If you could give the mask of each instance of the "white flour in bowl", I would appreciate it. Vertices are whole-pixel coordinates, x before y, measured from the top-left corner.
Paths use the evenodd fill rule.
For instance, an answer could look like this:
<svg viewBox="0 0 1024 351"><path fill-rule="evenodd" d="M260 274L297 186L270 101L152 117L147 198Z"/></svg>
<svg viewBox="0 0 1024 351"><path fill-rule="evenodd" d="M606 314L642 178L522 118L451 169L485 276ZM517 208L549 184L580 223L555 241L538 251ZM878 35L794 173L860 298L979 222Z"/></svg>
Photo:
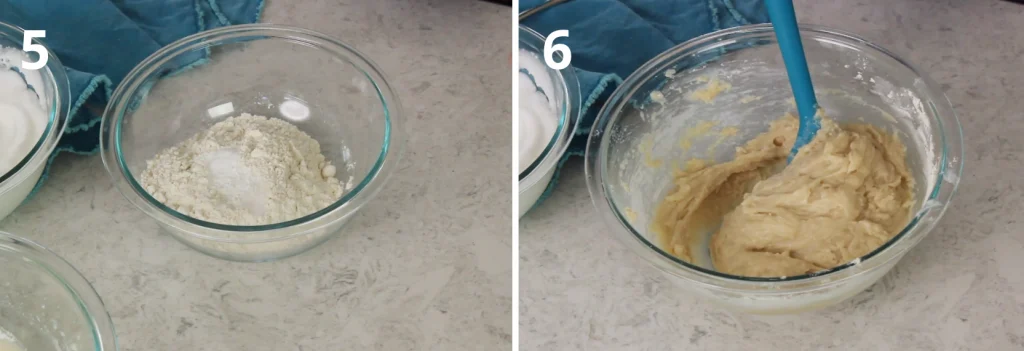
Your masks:
<svg viewBox="0 0 1024 351"><path fill-rule="evenodd" d="M340 198L348 187L333 176L338 170L322 155L319 143L290 123L277 119L243 114L222 121L176 146L163 150L147 163L147 168L141 176L141 185L157 200L180 213L205 221L230 225L261 225L278 223L302 217L325 208Z"/></svg>

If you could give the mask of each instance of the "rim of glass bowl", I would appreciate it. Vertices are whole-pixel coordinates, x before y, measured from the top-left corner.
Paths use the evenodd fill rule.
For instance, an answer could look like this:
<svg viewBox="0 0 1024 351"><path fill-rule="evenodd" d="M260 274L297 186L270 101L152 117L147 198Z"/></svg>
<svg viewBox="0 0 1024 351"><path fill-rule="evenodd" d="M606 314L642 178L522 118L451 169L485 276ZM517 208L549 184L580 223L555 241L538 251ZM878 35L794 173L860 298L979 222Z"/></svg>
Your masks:
<svg viewBox="0 0 1024 351"><path fill-rule="evenodd" d="M121 193L137 207L163 223L182 229L192 236L213 241L237 243L253 243L277 241L304 235L311 230L330 224L360 208L378 192L399 161L403 145L400 129L401 103L381 69L361 52L346 44L321 33L294 27L260 24L250 24L225 27L195 34L181 39L155 52L135 67L114 92L103 118L101 152L104 164ZM274 224L246 226L227 225L200 220L186 215L168 207L155 199L138 183L127 167L121 148L121 127L130 98L157 73L160 66L183 53L231 42L262 40L271 38L289 41L325 51L361 70L374 86L384 110L384 140L378 157L370 171L354 188L328 207L299 218ZM299 232L281 236L261 236L243 239L204 235L180 226L218 231L227 234L235 232L259 232L290 228Z"/></svg>
<svg viewBox="0 0 1024 351"><path fill-rule="evenodd" d="M50 48L41 39L34 39L40 45L47 49L48 55L45 69L50 74L42 74L45 83L53 87L54 96L50 99L50 112L47 124L40 138L26 156L10 170L0 175L0 190L6 185L8 180L17 179L23 180L32 172L18 173L29 165L45 162L63 135L67 124L64 117L69 114L70 105L68 101L70 94L70 88L65 68ZM20 27L0 22L0 35L16 42L23 42L24 30Z"/></svg>
<svg viewBox="0 0 1024 351"><path fill-rule="evenodd" d="M90 326L96 351L103 351L118 350L117 339L113 322L102 300L94 288L82 274L67 261L52 251L35 242L4 231L0 231L0 251L12 252L20 256L28 256L31 262L50 274L52 278L57 279L72 296L84 315Z"/></svg>
<svg viewBox="0 0 1024 351"><path fill-rule="evenodd" d="M676 46L650 60L627 78L612 95L600 112L589 139L585 158L588 187L595 205L606 221L624 227L631 235L614 235L650 263L670 273L710 285L730 284L729 288L770 288L765 290L784 288L815 289L815 283L825 280L845 279L886 263L919 242L934 226L946 209L958 185L962 169L963 149L960 123L945 95L933 87L937 86L928 76L900 57L856 35L820 26L802 25L799 29L804 36L821 38L846 47L854 47L895 60L920 78L914 83L927 98L942 145L942 153L934 185L928 192L927 202L939 201L942 205L930 206L923 205L903 230L880 247L857 260L823 271L791 277L760 278L731 275L693 265L666 252L640 234L618 210L607 193L609 185L603 181L608 170L605 161L610 143L609 135L623 108L645 83L667 69L672 68L682 71L688 68L673 67L676 62L693 54L721 48L741 40L776 40L770 23L730 28L701 36ZM853 266L861 269L846 270ZM943 187L944 181L952 184ZM778 283L790 283L780 287Z"/></svg>
<svg viewBox="0 0 1024 351"><path fill-rule="evenodd" d="M578 124L581 100L579 82L571 65L561 70L551 70L559 73L552 77L556 84L560 84L563 90L563 96L565 103L560 114L557 129L543 152L524 171L519 174L520 192L536 184L548 170L555 166L568 148L571 140L575 133L575 129ZM536 53L542 53L545 37L527 26L519 25L519 36L520 50L524 49ZM560 57L561 53L554 53ZM536 170L545 170L536 172Z"/></svg>

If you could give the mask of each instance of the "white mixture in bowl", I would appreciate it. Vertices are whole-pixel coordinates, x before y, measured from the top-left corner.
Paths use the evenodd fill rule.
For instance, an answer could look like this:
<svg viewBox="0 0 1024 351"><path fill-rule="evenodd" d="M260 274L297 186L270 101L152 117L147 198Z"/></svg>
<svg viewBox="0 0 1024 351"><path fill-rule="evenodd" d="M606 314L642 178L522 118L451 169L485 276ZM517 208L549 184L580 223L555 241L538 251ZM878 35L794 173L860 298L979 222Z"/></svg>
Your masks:
<svg viewBox="0 0 1024 351"><path fill-rule="evenodd" d="M327 207L338 200L352 186L335 179L337 169L322 155L319 143L290 123L279 119L243 114L222 121L176 146L166 149L147 162L147 168L141 176L141 184L156 200L181 213L205 221L229 225L263 225L284 222L308 215Z"/></svg>
<svg viewBox="0 0 1024 351"><path fill-rule="evenodd" d="M39 141L48 122L48 115L41 98L33 89L42 89L41 82L33 82L30 89L30 82L38 80L38 73L32 72L23 73L11 69L20 66L22 59L27 57L19 50L0 47L0 143L0 176L14 169L30 152Z"/></svg>
<svg viewBox="0 0 1024 351"><path fill-rule="evenodd" d="M519 114L518 118L519 130L519 173L523 172L541 156L555 135L558 123L557 105L553 96L555 91L552 79L548 74L543 62L531 52L524 50L519 50L520 67L530 73L519 72Z"/></svg>

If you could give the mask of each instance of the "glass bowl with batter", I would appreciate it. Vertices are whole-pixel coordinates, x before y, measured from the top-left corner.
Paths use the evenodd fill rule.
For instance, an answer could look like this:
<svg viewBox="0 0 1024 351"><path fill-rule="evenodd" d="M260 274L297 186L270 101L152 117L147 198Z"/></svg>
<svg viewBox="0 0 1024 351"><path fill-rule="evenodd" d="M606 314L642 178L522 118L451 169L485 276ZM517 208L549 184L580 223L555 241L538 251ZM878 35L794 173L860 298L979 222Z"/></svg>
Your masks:
<svg viewBox="0 0 1024 351"><path fill-rule="evenodd" d="M64 133L66 125L65 121L71 105L68 78L64 67L51 50L46 50L49 54L46 65L42 69L31 71L22 71L21 64L22 59L38 60L38 54L21 52L24 30L16 26L0 23L0 71L3 87L0 92L10 98L25 94L25 99L15 100L21 104L10 105L0 102L0 141L5 143L3 147L15 149L14 153L0 152L0 221L15 210L29 195L40 179L50 157ZM18 117L31 115L31 109L41 116L45 114L45 120L40 123L26 123ZM26 135L29 129L38 134L30 137ZM19 79L24 81L25 87L19 87ZM26 150L23 155L17 150Z"/></svg>
<svg viewBox="0 0 1024 351"><path fill-rule="evenodd" d="M264 24L225 27L185 37L157 51L132 70L114 92L102 122L101 154L106 168L119 192L174 237L192 248L219 258L237 261L268 261L302 253L330 239L379 193L399 162L404 143L401 123L403 115L399 98L379 67L364 55L346 44L322 34L304 29ZM292 219L263 224L243 225L216 223L191 216L156 199L141 182L148 162L163 151L209 129L220 122L245 114L263 116L293 125L319 143L320 153L335 167L337 179L345 183L339 198L317 211ZM268 191L248 191L255 196L267 196ZM243 184L253 179L240 177ZM289 151L298 150L293 142Z"/></svg>
<svg viewBox="0 0 1024 351"><path fill-rule="evenodd" d="M618 88L601 111L588 142L586 166L588 184L594 203L614 236L688 292L733 310L754 313L791 313L833 305L858 293L885 275L905 253L921 241L941 218L958 184L962 166L962 132L951 105L936 84L922 72L890 52L857 36L818 26L800 28L819 104L827 117L845 130L861 128L857 138L895 143L870 157L857 156L856 160L887 160L886 170L903 175L891 189L860 196L900 198L896 211L881 231L875 228L867 249L836 249L822 253L836 264L775 270L773 265L796 261L819 262L808 251L778 251L758 233L787 233L773 228L791 217L737 225L738 220L759 211L751 205L773 191L772 178L802 167L806 173L820 168L795 158L789 171L782 171L796 126L794 101L771 25L751 25L719 31L676 46L643 65ZM690 202L699 203L707 218L689 217L685 222L664 214L663 202L675 205ZM732 172L702 172L703 179L694 175L713 166L758 157L770 157L770 162ZM858 242L839 233L851 227L814 226L802 234ZM738 237L764 242L739 250L723 249L723 243ZM736 262L746 255L764 255L786 259L779 262ZM724 184L735 181L737 185L731 189L715 188L710 195L696 191L707 183ZM808 191L797 184L789 191L805 191L806 198L815 199L821 189ZM821 145L818 150L835 151L836 145ZM845 196L845 201L861 201L853 196ZM687 240L679 240L679 233L688 233ZM842 211L842 205L829 211Z"/></svg>
<svg viewBox="0 0 1024 351"><path fill-rule="evenodd" d="M113 323L102 301L88 281L74 268L51 251L31 241L0 230L0 289L0 351L56 351L79 350L113 351L117 349Z"/></svg>

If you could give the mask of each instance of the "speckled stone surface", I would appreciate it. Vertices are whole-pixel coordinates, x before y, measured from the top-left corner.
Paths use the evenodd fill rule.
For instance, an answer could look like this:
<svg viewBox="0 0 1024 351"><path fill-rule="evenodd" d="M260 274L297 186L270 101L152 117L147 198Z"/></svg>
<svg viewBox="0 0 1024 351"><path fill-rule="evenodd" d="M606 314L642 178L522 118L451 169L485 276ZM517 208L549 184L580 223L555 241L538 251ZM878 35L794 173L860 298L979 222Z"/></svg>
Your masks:
<svg viewBox="0 0 1024 351"><path fill-rule="evenodd" d="M389 75L403 100L410 137L405 158L388 185L338 237L305 254L272 263L235 263L208 257L177 242L115 191L99 157L60 157L44 190L1 223L0 228L42 243L72 263L90 280L105 302L116 326L121 350L389 350L507 350L511 348L511 154L511 8L478 1L294 1L276 0L267 3L265 21L307 27L341 39L368 55Z"/></svg>
<svg viewBox="0 0 1024 351"><path fill-rule="evenodd" d="M796 5L800 20L855 32L910 60L942 85L960 116L966 141L965 169L957 196L936 229L877 285L847 302L825 310L795 316L759 317L731 314L682 294L656 271L612 239L591 203L584 182L581 161L570 164L555 195L521 221L521 350L1024 350L1024 222L1019 220L1024 208L1024 164L1019 156L1024 150L1024 70L1020 70L1024 48L1024 6L995 0L877 0L837 1L799 0Z"/></svg>

